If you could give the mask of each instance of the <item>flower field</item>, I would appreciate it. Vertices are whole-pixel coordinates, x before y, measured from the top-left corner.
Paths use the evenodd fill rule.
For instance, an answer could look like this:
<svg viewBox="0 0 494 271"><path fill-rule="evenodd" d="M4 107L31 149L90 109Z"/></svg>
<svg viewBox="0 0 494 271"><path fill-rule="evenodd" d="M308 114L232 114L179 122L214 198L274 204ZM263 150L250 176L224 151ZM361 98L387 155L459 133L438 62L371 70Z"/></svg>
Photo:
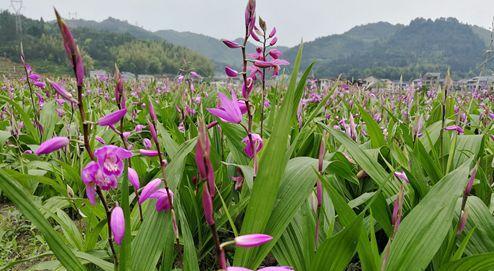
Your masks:
<svg viewBox="0 0 494 271"><path fill-rule="evenodd" d="M249 0L240 20L244 20L243 41L223 40L224 46L237 51L240 69L225 66L225 84L214 84L193 69L185 68L173 78L146 81L125 79L116 66L112 77L89 78L86 73L83 52L78 49L77 40L59 13L55 11L64 49L74 75L62 77L39 74L20 50L23 77L0 80L0 203L14 207L33 225L28 231L44 250L4 262L0 270L175 270L287 270L494 270L494 206L492 202L494 177L494 93L492 89L477 87L471 91L456 91L449 76L443 84L412 84L407 87L388 88L366 87L339 78L325 85L312 76L312 65L302 71L303 43L293 63L284 60L282 52L274 47L278 40L277 29L256 15L256 1ZM254 42L258 47L253 53L247 50L246 42ZM0 234L0 240L10 235Z"/></svg>

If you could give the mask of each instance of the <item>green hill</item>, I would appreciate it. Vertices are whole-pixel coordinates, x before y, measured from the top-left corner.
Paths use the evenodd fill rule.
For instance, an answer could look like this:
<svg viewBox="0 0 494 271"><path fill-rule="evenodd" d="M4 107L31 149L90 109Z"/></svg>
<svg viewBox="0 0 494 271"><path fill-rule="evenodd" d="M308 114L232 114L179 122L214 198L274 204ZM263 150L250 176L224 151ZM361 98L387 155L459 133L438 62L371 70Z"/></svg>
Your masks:
<svg viewBox="0 0 494 271"><path fill-rule="evenodd" d="M141 74L177 73L184 63L187 63L188 67L197 71L204 75L210 75L213 71L213 64L209 59L189 49L169 43L158 38L154 39L140 39L136 37L138 29L134 28L136 32L132 34L121 28L117 32L115 26L119 25L118 20L108 19L103 24L97 23L103 27L94 27L84 20L84 26L74 28L73 33L84 56L86 69L113 69L115 62L120 66L121 70ZM15 16L4 10L0 15L0 55L5 57L15 62L19 61L19 46L22 38L23 46L27 61L36 67L37 72L62 73L69 73L70 71L57 25L53 23L46 23L42 20L34 20L23 17L23 26L24 30L22 37L15 32ZM104 27L115 29L111 32L106 31ZM147 34L141 32L143 36Z"/></svg>
<svg viewBox="0 0 494 271"><path fill-rule="evenodd" d="M331 77L341 74L347 77L363 77L371 75L384 78L397 79L402 75L407 79L415 78L426 72L445 72L449 67L457 77L470 76L478 72L476 67L482 60L482 55L490 39L490 32L485 29L464 24L453 18L443 18L435 20L417 18L408 25L394 25L384 22L359 26L339 35L333 35L317 39L307 43L304 49L304 65L308 65L312 61L318 61L315 70L318 76ZM290 59L294 58L296 50L291 48L286 54Z"/></svg>

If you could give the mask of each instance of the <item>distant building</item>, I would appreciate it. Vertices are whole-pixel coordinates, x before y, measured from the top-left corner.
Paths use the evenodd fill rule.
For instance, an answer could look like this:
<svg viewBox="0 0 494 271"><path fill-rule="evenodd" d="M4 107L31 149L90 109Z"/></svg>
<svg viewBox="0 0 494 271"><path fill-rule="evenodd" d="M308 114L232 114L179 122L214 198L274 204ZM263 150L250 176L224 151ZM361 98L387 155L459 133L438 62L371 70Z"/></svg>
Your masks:
<svg viewBox="0 0 494 271"><path fill-rule="evenodd" d="M137 75L137 79L140 81L147 82L153 82L151 81L155 80L155 76L146 74L141 74L143 75Z"/></svg>
<svg viewBox="0 0 494 271"><path fill-rule="evenodd" d="M494 83L494 76L490 75L492 76L480 76L474 77L470 79L466 82L466 85L467 89L472 90L477 89L475 88L484 89L490 89L493 87Z"/></svg>
<svg viewBox="0 0 494 271"><path fill-rule="evenodd" d="M429 86L433 86L441 83L441 73L437 73L429 72L422 77L422 83L425 85Z"/></svg>
<svg viewBox="0 0 494 271"><path fill-rule="evenodd" d="M136 75L132 73L128 72L121 72L121 77L123 81L136 81Z"/></svg>

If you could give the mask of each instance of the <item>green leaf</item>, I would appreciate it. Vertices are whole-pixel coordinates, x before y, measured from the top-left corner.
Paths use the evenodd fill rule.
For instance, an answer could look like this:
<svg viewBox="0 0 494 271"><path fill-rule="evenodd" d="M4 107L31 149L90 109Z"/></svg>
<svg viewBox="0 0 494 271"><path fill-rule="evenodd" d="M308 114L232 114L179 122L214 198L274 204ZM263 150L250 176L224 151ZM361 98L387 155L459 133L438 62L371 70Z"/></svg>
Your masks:
<svg viewBox="0 0 494 271"><path fill-rule="evenodd" d="M358 106L361 114L362 118L366 124L367 132L369 137L371 141L372 148L379 148L385 145L386 142L383 134L381 129L378 124L371 115L360 106Z"/></svg>
<svg viewBox="0 0 494 271"><path fill-rule="evenodd" d="M30 220L40 231L43 235L50 248L63 266L68 270L85 270L84 266L81 263L54 229L50 223L45 219L39 210L39 208L23 190L17 185L15 180L13 179L2 170L0 170L0 188L5 194L20 210L26 218Z"/></svg>
<svg viewBox="0 0 494 271"><path fill-rule="evenodd" d="M153 202L147 202L143 205L144 221L132 243L131 253L132 259L131 270L154 270L164 248L168 235L173 235L171 216L170 212L162 213L164 212L156 212Z"/></svg>
<svg viewBox="0 0 494 271"><path fill-rule="evenodd" d="M287 149L288 137L291 129L290 124L295 115L303 90L304 83L302 78L297 86L297 78L300 65L303 45L301 43L294 66L287 92L280 109L276 115L272 133L269 141L266 145L262 156L259 160L259 170L252 191L251 198L248 204L241 230L241 234L258 233L264 233L275 204L282 176L284 172L287 162ZM258 267L251 259L258 249L252 249L236 248L234 264L238 266ZM303 75L308 77L309 70Z"/></svg>
<svg viewBox="0 0 494 271"><path fill-rule="evenodd" d="M326 240L319 248L312 263L310 271L337 271L344 270L352 258L355 252L363 223L361 218L357 217L352 224L334 236Z"/></svg>
<svg viewBox="0 0 494 271"><path fill-rule="evenodd" d="M471 270L480 271L490 271L494 270L494 252L490 252L492 253L488 253L471 256L449 263L443 266L439 271L473 271Z"/></svg>
<svg viewBox="0 0 494 271"><path fill-rule="evenodd" d="M449 174L436 184L418 205L404 218L394 239L391 243L389 257L386 270L412 270L423 270L430 262L440 247L451 226L455 212L456 200L460 197L467 182L471 162L469 161Z"/></svg>

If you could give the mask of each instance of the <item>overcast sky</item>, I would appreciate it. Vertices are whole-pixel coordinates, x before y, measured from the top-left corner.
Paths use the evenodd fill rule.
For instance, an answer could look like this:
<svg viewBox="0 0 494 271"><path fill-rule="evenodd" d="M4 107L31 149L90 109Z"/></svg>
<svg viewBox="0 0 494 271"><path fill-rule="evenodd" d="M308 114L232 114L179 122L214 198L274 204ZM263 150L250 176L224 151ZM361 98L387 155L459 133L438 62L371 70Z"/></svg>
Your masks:
<svg viewBox="0 0 494 271"><path fill-rule="evenodd" d="M269 26L276 26L279 34L279 44L292 46L298 43L302 38L306 41L331 34L342 33L354 26L367 23L382 21L407 24L412 19L418 17L432 18L445 17L455 17L464 22L489 28L494 14L494 0L327 0L257 0L257 13L267 21ZM65 18L77 11L77 18L96 20L102 20L110 16L137 24L149 30L172 29L180 31L188 31L205 34L218 38L235 38L241 36L244 7L248 0L82 0L24 0L23 14L29 17L38 19L42 17L46 20L54 19L52 7L56 7ZM10 9L10 0L0 0L0 9Z"/></svg>

